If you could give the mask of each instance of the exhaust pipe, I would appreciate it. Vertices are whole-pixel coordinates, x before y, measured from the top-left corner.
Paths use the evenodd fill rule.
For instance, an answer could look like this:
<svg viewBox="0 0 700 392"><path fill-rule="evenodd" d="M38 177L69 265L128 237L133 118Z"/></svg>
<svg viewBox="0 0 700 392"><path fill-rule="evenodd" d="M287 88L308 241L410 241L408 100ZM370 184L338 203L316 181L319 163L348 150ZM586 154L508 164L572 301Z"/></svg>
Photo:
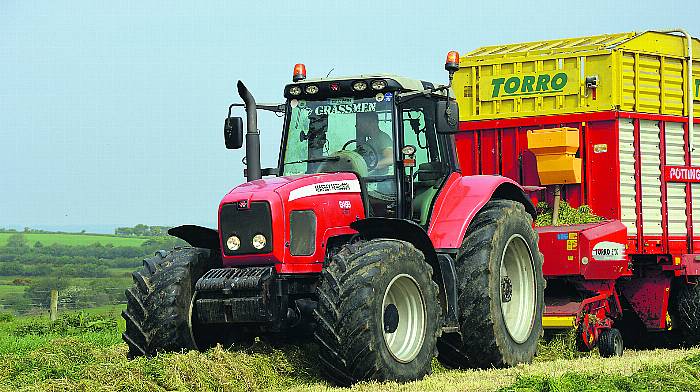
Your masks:
<svg viewBox="0 0 700 392"><path fill-rule="evenodd" d="M245 105L247 120L246 145L246 154L247 180L248 182L260 179L262 178L260 158L260 141L259 132L257 128L257 117L256 102L252 95L240 79L237 84L238 92Z"/></svg>

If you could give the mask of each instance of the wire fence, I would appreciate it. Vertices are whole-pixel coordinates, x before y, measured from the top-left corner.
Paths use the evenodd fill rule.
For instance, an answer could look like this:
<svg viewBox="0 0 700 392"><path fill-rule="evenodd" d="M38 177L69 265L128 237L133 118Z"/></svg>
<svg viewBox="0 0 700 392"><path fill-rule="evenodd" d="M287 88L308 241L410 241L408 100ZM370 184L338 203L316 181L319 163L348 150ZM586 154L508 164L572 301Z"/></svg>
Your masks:
<svg viewBox="0 0 700 392"><path fill-rule="evenodd" d="M105 307L114 307L126 304L125 291L126 287L101 287L97 290L92 290L87 287L68 287L58 291L58 299L56 302L56 309L59 313L63 311L69 311L86 310ZM17 290L14 296L0 296L0 311L18 314L43 314L51 311L51 290L39 290L27 291L25 287Z"/></svg>

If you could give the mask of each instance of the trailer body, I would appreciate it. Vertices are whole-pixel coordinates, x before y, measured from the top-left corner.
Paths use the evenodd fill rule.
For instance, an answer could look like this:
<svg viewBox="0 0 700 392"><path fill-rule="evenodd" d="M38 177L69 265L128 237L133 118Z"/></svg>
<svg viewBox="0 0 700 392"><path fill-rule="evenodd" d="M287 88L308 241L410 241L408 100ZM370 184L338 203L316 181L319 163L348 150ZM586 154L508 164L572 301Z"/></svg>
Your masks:
<svg viewBox="0 0 700 392"><path fill-rule="evenodd" d="M700 148L695 147L695 141L700 142L700 121L695 120L694 134L689 133L689 94L692 87L694 116L700 115L700 61L692 62L693 78L688 77L687 40L681 36L650 31L486 47L477 49L462 57L453 85L460 109L460 131L455 138L462 175L501 174L531 189L532 200L553 203L555 187L541 181L542 169L528 143L528 133L557 129L577 130L579 148L566 165L579 165L580 179L575 183L561 183L561 197L573 207L588 205L595 214L606 219L604 223L539 228L540 248L545 260L543 271L548 282L544 325L554 328L573 325L588 327L586 317L594 315L587 342L594 345L601 330L609 328L628 309L639 317L648 331L670 330L669 301L675 286L691 282L700 274ZM700 54L700 41L692 39L693 53Z"/></svg>

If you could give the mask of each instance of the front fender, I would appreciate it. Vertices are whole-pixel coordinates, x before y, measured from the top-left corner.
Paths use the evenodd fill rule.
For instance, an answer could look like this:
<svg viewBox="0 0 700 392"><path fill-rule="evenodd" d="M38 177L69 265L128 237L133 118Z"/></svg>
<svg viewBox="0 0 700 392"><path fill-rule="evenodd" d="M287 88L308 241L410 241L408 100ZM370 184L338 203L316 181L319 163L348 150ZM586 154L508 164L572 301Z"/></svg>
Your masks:
<svg viewBox="0 0 700 392"><path fill-rule="evenodd" d="M216 250L220 249L218 231L213 229L195 225L182 225L180 226L174 227L168 230L169 235L182 239L194 247Z"/></svg>
<svg viewBox="0 0 700 392"><path fill-rule="evenodd" d="M534 220L536 216L536 209L519 184L509 178L495 175L462 176L457 173L453 173L438 196L433 207L433 211L428 230L428 234L435 248L439 250L446 249L456 249L460 247L469 225L474 217L490 199L503 199L512 200L522 203Z"/></svg>

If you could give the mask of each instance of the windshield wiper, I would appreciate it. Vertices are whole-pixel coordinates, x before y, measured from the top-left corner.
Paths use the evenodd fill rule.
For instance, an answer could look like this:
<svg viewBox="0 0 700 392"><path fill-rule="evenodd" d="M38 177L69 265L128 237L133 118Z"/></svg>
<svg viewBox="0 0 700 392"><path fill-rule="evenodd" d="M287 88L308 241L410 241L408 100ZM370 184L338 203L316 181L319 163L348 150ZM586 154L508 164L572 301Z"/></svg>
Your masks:
<svg viewBox="0 0 700 392"><path fill-rule="evenodd" d="M330 157L325 157L313 158L305 160L296 161L290 162L285 162L285 164L289 164L308 163L322 162L333 161L339 161L341 157L333 156L328 156Z"/></svg>

